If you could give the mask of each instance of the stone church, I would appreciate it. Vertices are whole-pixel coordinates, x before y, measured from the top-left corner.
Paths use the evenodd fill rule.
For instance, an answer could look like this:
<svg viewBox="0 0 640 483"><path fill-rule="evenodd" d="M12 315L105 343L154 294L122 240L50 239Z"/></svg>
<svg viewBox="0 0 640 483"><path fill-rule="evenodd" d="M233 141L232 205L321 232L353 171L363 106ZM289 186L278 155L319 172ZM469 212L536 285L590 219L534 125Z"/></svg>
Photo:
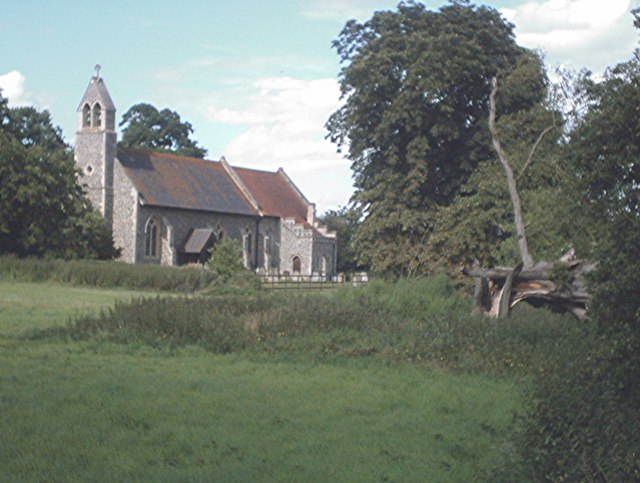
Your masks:
<svg viewBox="0 0 640 483"><path fill-rule="evenodd" d="M315 215L315 205L309 202L284 171L270 172L232 166L223 158L217 162L165 153L118 148L115 127L116 109L102 78L97 75L92 77L78 108L78 128L75 145L75 161L82 174L80 179L92 204L108 221L112 228L115 245L121 249L121 260L130 263L174 265L205 262L209 255L209 249L218 241L227 237L241 243L244 263L247 268L262 274L315 275L329 277L335 275L336 259L336 234L319 225Z"/></svg>

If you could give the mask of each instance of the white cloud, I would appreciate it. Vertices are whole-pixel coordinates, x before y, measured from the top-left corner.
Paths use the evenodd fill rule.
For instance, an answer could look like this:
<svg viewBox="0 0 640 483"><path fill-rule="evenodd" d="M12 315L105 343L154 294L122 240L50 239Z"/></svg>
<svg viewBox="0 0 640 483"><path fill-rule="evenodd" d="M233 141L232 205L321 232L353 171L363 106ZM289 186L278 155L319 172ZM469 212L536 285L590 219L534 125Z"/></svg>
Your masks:
<svg viewBox="0 0 640 483"><path fill-rule="evenodd" d="M231 163L272 171L281 166L295 181L308 198L317 202L320 211L346 204L352 192L351 175L348 162L337 153L334 145L324 138L325 132L324 125L330 114L338 108L340 93L337 79L302 80L286 77L270 77L255 82L251 93L240 108L209 106L208 117L211 121L244 126L244 130L225 147L224 155Z"/></svg>
<svg viewBox="0 0 640 483"><path fill-rule="evenodd" d="M13 70L0 76L0 89L2 89L2 94L9 102L10 106L19 106L31 103L31 95L26 91L25 86L26 77L20 72L16 70Z"/></svg>
<svg viewBox="0 0 640 483"><path fill-rule="evenodd" d="M629 58L637 42L637 34L632 25L631 8L631 0L545 0L528 2L516 7L502 9L503 15L515 24L518 42L526 47L543 49L550 64L567 64L575 68L586 67L597 73L601 72L607 67Z"/></svg>

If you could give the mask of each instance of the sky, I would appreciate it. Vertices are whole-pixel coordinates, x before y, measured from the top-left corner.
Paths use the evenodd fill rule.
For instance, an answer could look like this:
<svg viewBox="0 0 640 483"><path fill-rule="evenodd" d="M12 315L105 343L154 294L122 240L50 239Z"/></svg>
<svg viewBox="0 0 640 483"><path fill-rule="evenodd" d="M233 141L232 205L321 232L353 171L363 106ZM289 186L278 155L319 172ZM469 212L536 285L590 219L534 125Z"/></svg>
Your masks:
<svg viewBox="0 0 640 483"><path fill-rule="evenodd" d="M349 19L368 20L376 10L396 9L397 0L191 0L187 2L168 1L2 0L0 7L0 87L11 106L29 105L50 111L54 124L62 128L66 141L73 145L76 128L76 110L97 64L117 109L117 118L140 101L176 111L195 128L192 138L208 150L208 159L216 160L223 156L233 165L273 171L282 166L320 213L346 205L353 191L350 164L327 139L324 124L341 103L338 81L340 62L331 44ZM547 65L589 69L599 76L605 68L630 58L639 38L630 13L640 0L490 0L483 3L494 8L515 25L516 41L524 47L543 49ZM437 9L448 2L439 0L422 1L428 8Z"/></svg>

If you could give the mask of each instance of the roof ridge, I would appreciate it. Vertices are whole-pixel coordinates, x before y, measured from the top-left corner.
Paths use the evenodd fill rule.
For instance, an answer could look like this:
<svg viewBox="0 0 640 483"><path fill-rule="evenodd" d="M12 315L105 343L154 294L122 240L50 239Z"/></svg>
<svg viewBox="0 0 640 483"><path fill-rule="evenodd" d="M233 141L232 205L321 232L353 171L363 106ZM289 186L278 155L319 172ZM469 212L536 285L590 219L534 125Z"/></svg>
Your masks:
<svg viewBox="0 0 640 483"><path fill-rule="evenodd" d="M188 156L167 151L156 150L137 147L118 146L117 149L119 151L121 150L126 152L140 154L145 154L156 157L167 157L179 160L195 162L205 162L209 163L220 164L220 160L213 160Z"/></svg>
<svg viewBox="0 0 640 483"><path fill-rule="evenodd" d="M272 171L259 169L243 167L239 166L231 166L234 170L238 169L239 170L244 170L257 172L261 173L277 175L279 173L276 171Z"/></svg>

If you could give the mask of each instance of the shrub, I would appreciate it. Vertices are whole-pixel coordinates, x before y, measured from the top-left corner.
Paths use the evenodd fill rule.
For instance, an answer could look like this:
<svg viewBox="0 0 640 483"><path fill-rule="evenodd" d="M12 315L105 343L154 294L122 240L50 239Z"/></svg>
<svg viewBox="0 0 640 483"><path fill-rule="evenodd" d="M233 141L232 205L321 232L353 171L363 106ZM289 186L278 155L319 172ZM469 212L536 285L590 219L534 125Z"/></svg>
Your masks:
<svg viewBox="0 0 640 483"><path fill-rule="evenodd" d="M229 238L225 238L214 245L210 251L211 255L208 264L210 270L224 281L228 280L235 275L241 273L245 270L242 257L242 250L240 244L236 241Z"/></svg>
<svg viewBox="0 0 640 483"><path fill-rule="evenodd" d="M602 236L597 251L600 264L594 279L595 295L590 320L585 326L590 328L579 339L567 341L562 345L562 360L551 373L537 379L532 399L536 402L530 410L520 442L520 451L526 462L528 472L537 478L561 481L640 481L640 475L640 366L640 300L637 295L640 291L640 263L637 256L637 248L640 241L640 219L636 214L624 213L611 223L609 235Z"/></svg>

